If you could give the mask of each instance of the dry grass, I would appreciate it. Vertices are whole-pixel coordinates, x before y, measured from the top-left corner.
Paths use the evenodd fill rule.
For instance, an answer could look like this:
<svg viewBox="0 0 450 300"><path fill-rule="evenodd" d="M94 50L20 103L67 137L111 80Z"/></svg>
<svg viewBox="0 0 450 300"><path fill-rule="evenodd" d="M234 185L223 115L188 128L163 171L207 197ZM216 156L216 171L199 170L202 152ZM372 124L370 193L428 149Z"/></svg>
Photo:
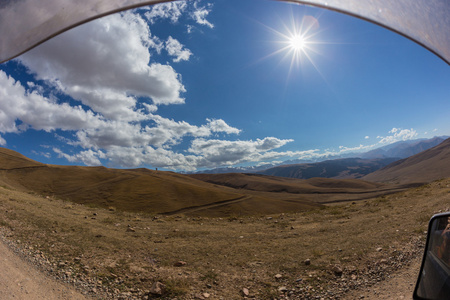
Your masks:
<svg viewBox="0 0 450 300"><path fill-rule="evenodd" d="M180 215L168 216L159 216L121 211L117 208L103 209L25 193L8 188L0 188L0 226L9 233L11 239L43 252L57 266L59 261L67 262L73 273L94 278L110 290L117 289L123 291L131 288L148 290L153 282L160 281L167 285L169 292L168 297L186 299L199 292L209 292L214 299L241 299L241 289L245 287L259 299L268 299L277 295L277 288L282 285L308 287L318 290L332 288L336 279L329 265L339 264L346 270L361 273L372 262L401 252L415 237L422 237L429 217L436 212L449 209L450 180L443 180L415 189L374 199L335 205L301 213L285 213L273 215L217 217L211 218ZM174 263L181 260L187 263L184 267L175 267ZM305 259L311 259L311 265L307 266L303 263ZM282 279L275 279L276 274L282 274ZM299 283L295 281L300 278L304 279Z"/></svg>

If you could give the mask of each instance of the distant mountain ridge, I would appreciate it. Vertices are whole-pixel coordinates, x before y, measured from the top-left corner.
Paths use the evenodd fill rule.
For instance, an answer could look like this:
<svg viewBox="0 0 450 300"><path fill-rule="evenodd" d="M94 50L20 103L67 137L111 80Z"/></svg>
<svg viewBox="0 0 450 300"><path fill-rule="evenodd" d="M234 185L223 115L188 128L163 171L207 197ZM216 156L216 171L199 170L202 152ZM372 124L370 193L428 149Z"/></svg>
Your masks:
<svg viewBox="0 0 450 300"><path fill-rule="evenodd" d="M397 158L380 158L372 159L350 158L330 160L316 163L304 164L284 165L257 172L259 174L292 178L307 179L316 177L340 179L360 178L381 168L399 159Z"/></svg>
<svg viewBox="0 0 450 300"><path fill-rule="evenodd" d="M414 155L438 145L449 137L447 136L441 136L428 139L420 139L403 141L399 141L364 153L352 153L339 157L331 157L328 159L320 161L304 160L288 160L281 164L268 164L260 166L238 167L225 167L195 172L195 174L211 174L234 173L253 173L270 175L305 179L317 176L329 178L359 178L377 170L396 160L402 159ZM288 173L295 174L294 167L308 164L309 171L307 173L311 174L303 177L298 175L287 175ZM329 174L312 169L314 164L321 164L318 166L324 166L325 161L329 169L334 171ZM290 172L285 169L279 172L284 175L277 175L275 171L270 169L280 168L289 166ZM344 163L350 164L346 167L350 169L345 173ZM336 174L335 170L341 168L341 174ZM358 159L360 163L360 167L354 164ZM332 167L332 161L335 161L336 166Z"/></svg>
<svg viewBox="0 0 450 300"><path fill-rule="evenodd" d="M450 177L450 137L438 145L412 156L395 162L379 170L365 176L362 179L370 181L401 184L410 183L425 183L444 178Z"/></svg>
<svg viewBox="0 0 450 300"><path fill-rule="evenodd" d="M401 159L409 157L436 146L438 145L448 138L447 136L442 136L440 137L434 137L430 139L421 139L415 140L401 141L382 147L366 152L359 156L360 157L366 159L378 158L397 157Z"/></svg>

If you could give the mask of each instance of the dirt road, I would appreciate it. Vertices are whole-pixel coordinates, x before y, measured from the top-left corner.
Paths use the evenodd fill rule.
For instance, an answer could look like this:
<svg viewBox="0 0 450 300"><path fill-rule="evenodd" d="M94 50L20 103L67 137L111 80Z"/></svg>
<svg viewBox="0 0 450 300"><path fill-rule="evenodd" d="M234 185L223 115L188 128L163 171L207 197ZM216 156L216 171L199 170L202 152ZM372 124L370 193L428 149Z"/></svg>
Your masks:
<svg viewBox="0 0 450 300"><path fill-rule="evenodd" d="M420 267L422 257L416 257L409 265L404 267L390 276L391 278L380 282L377 284L367 289L354 291L348 294L345 298L350 299L379 300L377 299L396 300L411 300L413 293Z"/></svg>
<svg viewBox="0 0 450 300"><path fill-rule="evenodd" d="M86 298L72 288L57 282L40 273L34 266L23 260L5 245L0 238L0 299L7 300L11 299L18 300L41 300L53 300L62 299L85 300Z"/></svg>

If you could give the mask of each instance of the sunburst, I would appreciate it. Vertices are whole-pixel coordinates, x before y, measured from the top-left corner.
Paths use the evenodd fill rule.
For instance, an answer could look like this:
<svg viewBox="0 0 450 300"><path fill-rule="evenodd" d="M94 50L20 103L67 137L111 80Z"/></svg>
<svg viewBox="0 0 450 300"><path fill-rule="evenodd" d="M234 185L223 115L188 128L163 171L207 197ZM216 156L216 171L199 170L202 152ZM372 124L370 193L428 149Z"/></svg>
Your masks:
<svg viewBox="0 0 450 300"><path fill-rule="evenodd" d="M285 57L290 59L290 70L295 66L303 65L305 59L317 68L313 60L312 55L313 53L317 53L316 45L321 43L317 38L319 31L319 22L315 17L309 16L303 16L299 22L293 17L289 27L284 23L284 32L274 30L280 40L277 42L283 46L275 52L278 53L285 53Z"/></svg>

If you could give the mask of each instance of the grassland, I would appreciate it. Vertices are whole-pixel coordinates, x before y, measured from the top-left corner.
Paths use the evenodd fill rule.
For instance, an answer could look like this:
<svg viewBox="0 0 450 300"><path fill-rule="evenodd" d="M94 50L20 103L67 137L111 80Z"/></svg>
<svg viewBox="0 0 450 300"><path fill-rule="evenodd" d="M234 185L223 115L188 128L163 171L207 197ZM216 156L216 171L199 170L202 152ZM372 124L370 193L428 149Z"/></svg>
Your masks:
<svg viewBox="0 0 450 300"><path fill-rule="evenodd" d="M153 297L148 293L154 282L162 282L167 287L162 299L193 299L207 296L211 299L242 299L244 287L256 299L280 299L288 296L292 299L309 299L317 296L332 299L345 298L346 291L371 285L389 275L419 253L429 217L436 212L450 210L450 180L446 179L421 187L372 199L333 204L297 213L258 214L251 216L237 214L226 217L209 217L178 214L167 216L158 214L124 211L117 207L107 207L90 202L82 205L53 196L23 191L5 184L0 189L0 225L2 234L35 257L43 260L42 267L67 281L84 288L91 296L110 298ZM186 263L176 267L179 261ZM309 258L310 266L304 263Z"/></svg>

